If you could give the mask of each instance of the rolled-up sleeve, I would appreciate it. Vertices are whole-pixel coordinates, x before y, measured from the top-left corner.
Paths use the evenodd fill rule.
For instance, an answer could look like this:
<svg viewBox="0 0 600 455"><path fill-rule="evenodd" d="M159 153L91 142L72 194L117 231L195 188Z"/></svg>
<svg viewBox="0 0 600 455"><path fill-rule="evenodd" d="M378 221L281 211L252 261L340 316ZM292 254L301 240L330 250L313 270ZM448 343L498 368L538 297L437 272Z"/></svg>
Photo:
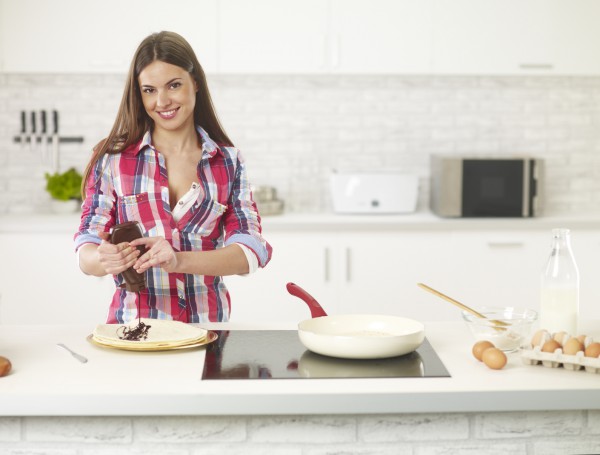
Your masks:
<svg viewBox="0 0 600 455"><path fill-rule="evenodd" d="M77 251L83 244L90 243L100 244L101 240L98 233L108 231L115 221L115 199L113 183L109 161L110 155L105 155L103 159L97 162L87 181L85 198L82 208L81 220L78 232L74 236L75 250Z"/></svg>
<svg viewBox="0 0 600 455"><path fill-rule="evenodd" d="M231 192L226 212L224 215L225 246L235 243L246 245L256 255L260 267L265 267L270 260L272 255L272 247L262 236L261 220L255 203L252 197L251 187L248 179L244 159L237 150L235 177L232 183Z"/></svg>

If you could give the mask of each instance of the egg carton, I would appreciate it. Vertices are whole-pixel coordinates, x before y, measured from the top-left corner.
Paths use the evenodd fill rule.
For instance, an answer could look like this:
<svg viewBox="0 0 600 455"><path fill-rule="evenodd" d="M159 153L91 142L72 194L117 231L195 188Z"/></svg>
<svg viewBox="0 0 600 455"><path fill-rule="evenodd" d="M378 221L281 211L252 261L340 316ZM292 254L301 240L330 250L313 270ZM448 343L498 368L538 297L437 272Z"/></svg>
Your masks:
<svg viewBox="0 0 600 455"><path fill-rule="evenodd" d="M523 362L528 365L536 365L541 364L546 367L557 368L561 366L566 369L575 371L585 369L586 372L600 374L600 358L585 357L583 351L578 352L574 355L564 355L562 349L556 349L554 353L546 352L542 352L540 346L530 347L521 351L521 357Z"/></svg>

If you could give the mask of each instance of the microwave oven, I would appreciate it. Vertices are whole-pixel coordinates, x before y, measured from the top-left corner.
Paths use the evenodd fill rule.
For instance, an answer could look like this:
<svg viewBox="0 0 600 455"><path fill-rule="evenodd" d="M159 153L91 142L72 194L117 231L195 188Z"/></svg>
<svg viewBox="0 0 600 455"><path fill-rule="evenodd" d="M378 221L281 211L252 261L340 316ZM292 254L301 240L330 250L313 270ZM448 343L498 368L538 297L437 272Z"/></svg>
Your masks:
<svg viewBox="0 0 600 455"><path fill-rule="evenodd" d="M431 180L430 207L435 214L444 217L533 217L540 214L542 208L543 160L529 157L504 157L500 158L432 155L431 160Z"/></svg>

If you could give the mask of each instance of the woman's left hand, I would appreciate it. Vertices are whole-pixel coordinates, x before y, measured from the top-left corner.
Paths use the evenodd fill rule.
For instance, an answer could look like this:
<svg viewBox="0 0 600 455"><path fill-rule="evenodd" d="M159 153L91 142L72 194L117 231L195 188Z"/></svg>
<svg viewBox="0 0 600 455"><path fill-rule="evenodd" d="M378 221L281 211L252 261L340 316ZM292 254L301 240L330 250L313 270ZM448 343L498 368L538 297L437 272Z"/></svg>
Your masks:
<svg viewBox="0 0 600 455"><path fill-rule="evenodd" d="M135 247L141 245L146 246L146 252L140 256L133 266L138 273L142 273L152 267L160 267L169 272L173 272L177 265L177 258L175 252L169 242L162 237L145 237L131 241L130 245Z"/></svg>

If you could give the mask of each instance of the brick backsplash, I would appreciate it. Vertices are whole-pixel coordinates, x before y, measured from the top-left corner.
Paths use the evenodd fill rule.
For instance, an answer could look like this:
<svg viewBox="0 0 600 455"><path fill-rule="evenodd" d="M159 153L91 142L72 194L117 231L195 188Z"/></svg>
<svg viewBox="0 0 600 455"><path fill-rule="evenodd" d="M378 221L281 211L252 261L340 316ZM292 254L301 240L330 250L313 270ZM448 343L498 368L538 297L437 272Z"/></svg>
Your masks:
<svg viewBox="0 0 600 455"><path fill-rule="evenodd" d="M537 455L600 454L600 441L593 427L595 411L533 411L529 412L515 412L370 415L220 416L93 417L0 417L0 453L4 455L42 454L47 455L143 455L215 455L219 454L242 455L272 454L279 455L500 455L508 454ZM562 430L561 422L569 428Z"/></svg>
<svg viewBox="0 0 600 455"><path fill-rule="evenodd" d="M229 135L247 159L250 177L254 184L275 186L288 212L326 212L330 210L328 179L332 169L367 170L393 169L418 175L421 181L419 208L426 208L429 191L429 158L432 153L528 154L546 159L545 213L551 215L600 213L600 77L538 77L355 75L208 75L209 86L220 117ZM61 133L66 136L84 136L84 144L61 144L61 168L84 168L93 145L106 135L114 119L123 88L124 75L22 74L0 74L0 213L48 211L48 196L44 190L44 173L50 169L41 161L41 151L14 143L12 138L19 133L20 110L58 109L61 117Z"/></svg>

